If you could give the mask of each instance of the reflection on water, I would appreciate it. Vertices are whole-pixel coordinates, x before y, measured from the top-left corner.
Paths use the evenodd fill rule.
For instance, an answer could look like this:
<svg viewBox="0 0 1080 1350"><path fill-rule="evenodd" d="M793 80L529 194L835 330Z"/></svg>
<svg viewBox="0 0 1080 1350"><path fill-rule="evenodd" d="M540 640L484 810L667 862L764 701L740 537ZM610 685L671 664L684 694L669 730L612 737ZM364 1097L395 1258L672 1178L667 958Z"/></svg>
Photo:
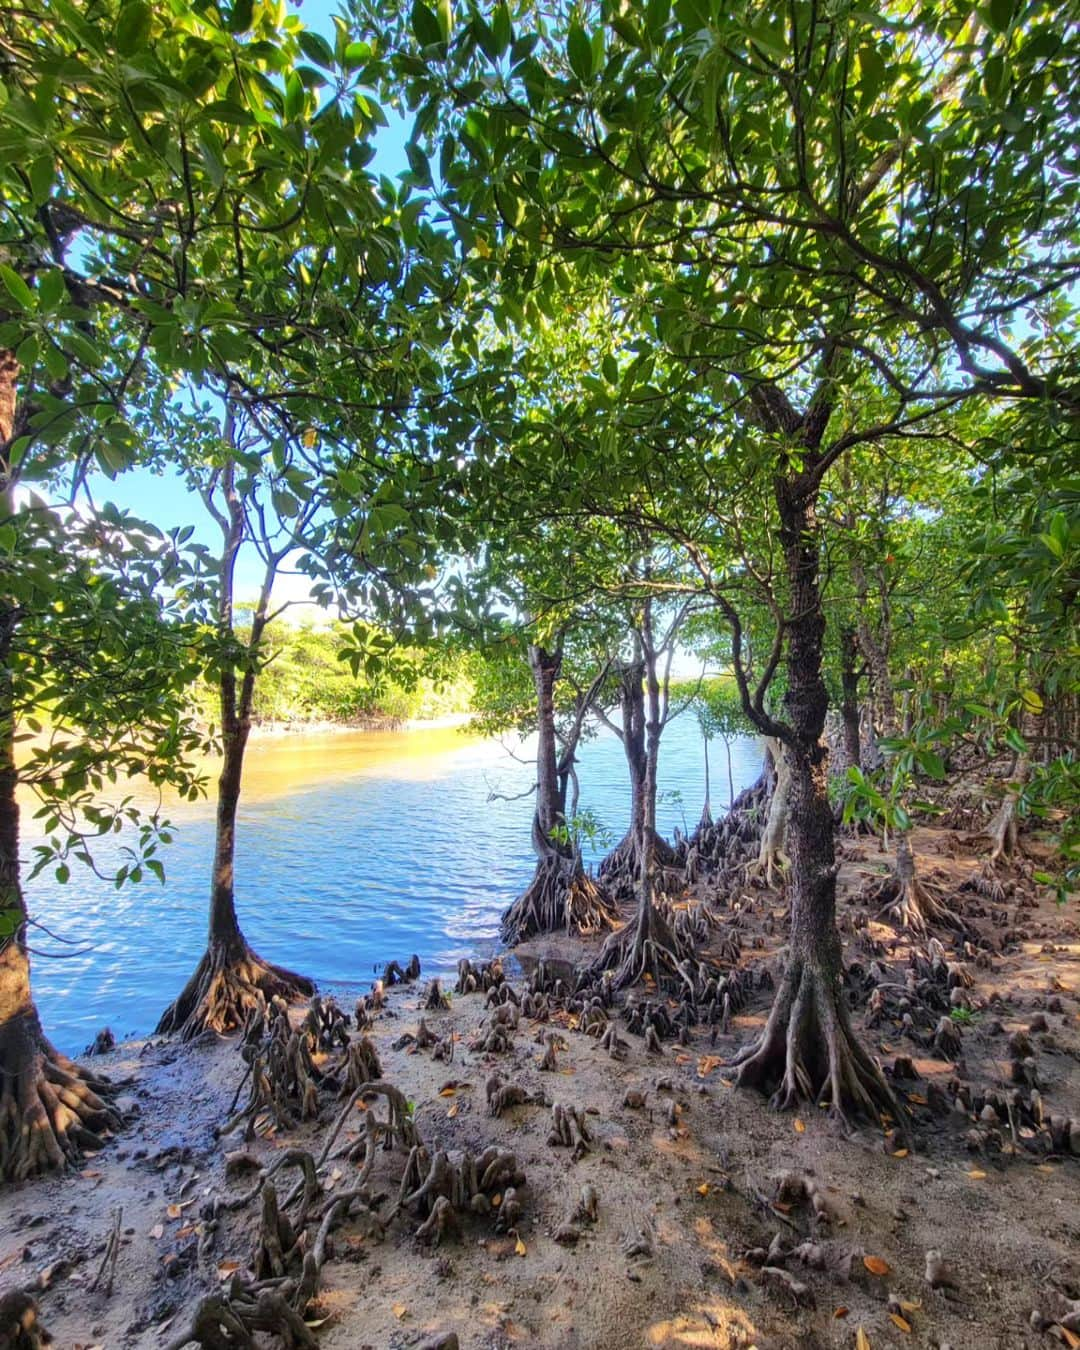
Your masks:
<svg viewBox="0 0 1080 1350"><path fill-rule="evenodd" d="M460 956L494 948L500 914L531 876L530 799L506 800L529 789L533 771L497 743L478 740L451 727L396 733L344 732L261 739L249 747L238 835L237 898L242 926L254 946L268 958L301 971L344 998L368 987L377 964L419 953L426 974L451 972ZM89 951L66 960L34 959L34 985L46 1029L62 1050L81 1050L106 1023L119 1035L145 1034L191 972L204 946L213 819L213 801L171 806L175 840L165 854L166 885L150 881L118 890L90 875L75 874L65 887L39 876L27 889L33 913L44 925ZM667 834L697 820L702 800L702 747L693 718L683 716L667 729L661 755L660 829ZM585 745L579 757L583 801L616 837L626 826L628 782L620 743L608 733ZM760 765L759 747L748 739L733 746L735 790L754 780ZM727 796L722 747L713 744L714 807ZM40 932L34 947L56 947Z"/></svg>

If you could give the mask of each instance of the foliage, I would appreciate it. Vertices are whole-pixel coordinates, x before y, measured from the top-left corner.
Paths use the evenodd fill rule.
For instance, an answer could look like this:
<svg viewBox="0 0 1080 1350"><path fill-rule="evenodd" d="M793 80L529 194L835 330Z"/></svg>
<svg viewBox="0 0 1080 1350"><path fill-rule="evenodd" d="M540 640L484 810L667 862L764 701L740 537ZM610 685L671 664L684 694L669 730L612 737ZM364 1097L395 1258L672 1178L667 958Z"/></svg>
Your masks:
<svg viewBox="0 0 1080 1350"><path fill-rule="evenodd" d="M382 663L374 675L354 674L343 657L349 650L348 632L343 625L304 625L278 625L269 637L254 695L253 716L254 723L355 722L399 722L416 718L431 718L469 711L472 684L468 674L469 662L462 656L451 661L427 650L395 647L393 669ZM202 719L212 722L216 716L216 691L202 682L195 693ZM245 644L249 631L242 622L237 628L238 641Z"/></svg>

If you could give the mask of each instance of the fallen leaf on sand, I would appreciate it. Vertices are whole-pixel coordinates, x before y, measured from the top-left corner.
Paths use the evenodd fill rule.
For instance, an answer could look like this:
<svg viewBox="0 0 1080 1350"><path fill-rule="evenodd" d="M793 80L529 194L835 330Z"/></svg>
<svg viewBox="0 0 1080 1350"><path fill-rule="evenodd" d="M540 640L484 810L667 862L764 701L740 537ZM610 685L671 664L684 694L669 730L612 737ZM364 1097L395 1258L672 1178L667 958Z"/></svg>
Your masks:
<svg viewBox="0 0 1080 1350"><path fill-rule="evenodd" d="M902 1159L908 1156L909 1150L906 1148L902 1148L893 1151L891 1156Z"/></svg>
<svg viewBox="0 0 1080 1350"><path fill-rule="evenodd" d="M81 1176L86 1179L94 1179L102 1177L102 1171L95 1169L89 1169L81 1172Z"/></svg>
<svg viewBox="0 0 1080 1350"><path fill-rule="evenodd" d="M454 1118L458 1113L458 1106L456 1102L449 1107L447 1114L447 1118Z"/></svg>
<svg viewBox="0 0 1080 1350"><path fill-rule="evenodd" d="M883 1276L887 1275L891 1272L891 1268L886 1260L878 1256L871 1255L863 1256L863 1263L865 1268L872 1274L878 1276Z"/></svg>
<svg viewBox="0 0 1080 1350"><path fill-rule="evenodd" d="M704 1055L699 1059L697 1067L697 1073L700 1078L704 1078L722 1064L723 1060L720 1057L708 1055Z"/></svg>
<svg viewBox="0 0 1080 1350"><path fill-rule="evenodd" d="M240 1268L240 1262L236 1260L227 1260L219 1263L217 1269L220 1278L226 1279L234 1273Z"/></svg>
<svg viewBox="0 0 1080 1350"><path fill-rule="evenodd" d="M167 1217L171 1219L179 1219L182 1215L182 1207L178 1204L173 1203L167 1206Z"/></svg>
<svg viewBox="0 0 1080 1350"><path fill-rule="evenodd" d="M1069 1329L1059 1324L1055 1324L1054 1329L1055 1333L1060 1333L1061 1338L1064 1339L1070 1350L1078 1350L1080 1347L1080 1337Z"/></svg>
<svg viewBox="0 0 1080 1350"><path fill-rule="evenodd" d="M986 1179L987 1173L984 1171L977 1169L972 1169L967 1172L969 1178L976 1180Z"/></svg>
<svg viewBox="0 0 1080 1350"><path fill-rule="evenodd" d="M520 1257L524 1257L527 1253L527 1249L526 1245L520 1237L518 1237L515 1246L515 1252Z"/></svg>
<svg viewBox="0 0 1080 1350"><path fill-rule="evenodd" d="M806 1123L797 1117L793 1123L795 1132L801 1134L806 1132Z"/></svg>
<svg viewBox="0 0 1080 1350"><path fill-rule="evenodd" d="M855 1345L857 1350L871 1350L871 1343L869 1337L861 1325L856 1332Z"/></svg>
<svg viewBox="0 0 1080 1350"><path fill-rule="evenodd" d="M707 1196L710 1191L710 1187L708 1183L703 1183L695 1188L697 1192L700 1196Z"/></svg>
<svg viewBox="0 0 1080 1350"><path fill-rule="evenodd" d="M838 1306L833 1313L833 1317L836 1321L847 1317L849 1310L846 1306Z"/></svg>
<svg viewBox="0 0 1080 1350"><path fill-rule="evenodd" d="M456 1086L451 1086L449 1085L442 1088L439 1094L442 1097L453 1097L456 1093Z"/></svg>
<svg viewBox="0 0 1080 1350"><path fill-rule="evenodd" d="M149 1232L150 1237L156 1240L160 1239L163 1235L164 1231L164 1225L161 1223L157 1223Z"/></svg>
<svg viewBox="0 0 1080 1350"><path fill-rule="evenodd" d="M889 1317L893 1324L900 1330L906 1334L910 1334L912 1330L911 1324L905 1318L898 1314L890 1312Z"/></svg>
<svg viewBox="0 0 1080 1350"><path fill-rule="evenodd" d="M391 1311L398 1320L402 1320L406 1316L407 1310L406 1305L399 1303L395 1303L391 1305Z"/></svg>

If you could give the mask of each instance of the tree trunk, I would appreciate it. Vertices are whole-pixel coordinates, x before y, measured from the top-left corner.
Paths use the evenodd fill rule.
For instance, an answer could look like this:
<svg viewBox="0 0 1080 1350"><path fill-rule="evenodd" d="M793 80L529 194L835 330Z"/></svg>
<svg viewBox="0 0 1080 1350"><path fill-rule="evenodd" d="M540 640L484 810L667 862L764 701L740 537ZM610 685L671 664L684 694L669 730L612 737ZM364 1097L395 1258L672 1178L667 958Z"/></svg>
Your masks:
<svg viewBox="0 0 1080 1350"><path fill-rule="evenodd" d="M586 708L579 708L561 757L557 753L553 687L561 669L561 652L549 653L537 645L531 645L528 653L537 697L538 731L536 798L531 840L538 860L531 884L501 916L501 939L511 947L535 935L563 928L568 932L587 934L613 929L619 924L618 910L604 887L585 873L580 853L571 840L560 841L552 837L552 831L565 823L565 797Z"/></svg>
<svg viewBox="0 0 1080 1350"><path fill-rule="evenodd" d="M771 739L767 742L775 767L775 783L769 802L768 814L762 834L758 857L753 870L755 874L764 875L766 885L771 887L781 884L781 870L790 863L785 849L791 797L791 774L788 760L779 741Z"/></svg>
<svg viewBox="0 0 1080 1350"><path fill-rule="evenodd" d="M90 1074L56 1051L44 1034L31 992L29 953L26 938L27 913L20 879L18 777L14 754L16 714L11 663L12 647L20 616L15 602L0 596L0 1180L17 1181L79 1161L84 1149L101 1149L104 1131L120 1128L121 1120L104 1100L113 1089L106 1081ZM14 506L8 454L14 431L18 366L12 352L0 351L0 521L12 519Z"/></svg>
<svg viewBox="0 0 1080 1350"><path fill-rule="evenodd" d="M547 840L552 840L552 833L557 827L566 823L563 815L564 801L559 782L554 703L554 686L561 668L561 650L551 654L538 645L530 645L527 653L536 691L538 724L536 822L540 834ZM560 847L559 852L566 852L565 847Z"/></svg>
<svg viewBox="0 0 1080 1350"><path fill-rule="evenodd" d="M860 723L858 692L859 677L858 668L858 648L855 630L847 626L841 632L841 680L842 692L841 711L845 767L861 768Z"/></svg>
<svg viewBox="0 0 1080 1350"><path fill-rule="evenodd" d="M704 761L704 798L702 811L698 827L699 831L712 825L710 773L709 750L709 741L707 737L703 737ZM729 781L730 779L730 751L729 753Z"/></svg>
<svg viewBox="0 0 1080 1350"><path fill-rule="evenodd" d="M241 1028L249 1013L263 1000L278 997L291 1001L309 997L316 991L313 981L263 960L249 946L239 926L235 904L235 843L244 756L251 726L251 715L259 650L267 623L273 584L281 558L270 554L246 650L247 663L238 687L235 670L226 663L219 673L219 696L224 758L219 779L207 949L190 980L176 1000L165 1010L156 1029L159 1034L180 1033L186 1040L207 1029L222 1034ZM224 535L218 603L218 633L224 642L234 639L234 572L245 529L243 506L235 486L235 462L230 459L222 475L227 514L216 513ZM230 451L235 445L231 407L226 418L226 442Z"/></svg>
<svg viewBox="0 0 1080 1350"><path fill-rule="evenodd" d="M739 1084L754 1084L771 1091L774 1104L783 1108L805 1099L827 1102L832 1112L842 1117L851 1109L874 1117L886 1110L898 1119L898 1108L879 1068L860 1046L852 1030L843 991L841 942L835 921L836 875L833 814L828 797L827 751L822 741L829 696L821 673L825 620L819 585L819 543L816 506L819 487L811 444L801 470L778 476L775 489L789 589L786 710L788 727L784 750L791 781L787 840L790 860L791 931L787 965L763 1033L737 1056Z"/></svg>

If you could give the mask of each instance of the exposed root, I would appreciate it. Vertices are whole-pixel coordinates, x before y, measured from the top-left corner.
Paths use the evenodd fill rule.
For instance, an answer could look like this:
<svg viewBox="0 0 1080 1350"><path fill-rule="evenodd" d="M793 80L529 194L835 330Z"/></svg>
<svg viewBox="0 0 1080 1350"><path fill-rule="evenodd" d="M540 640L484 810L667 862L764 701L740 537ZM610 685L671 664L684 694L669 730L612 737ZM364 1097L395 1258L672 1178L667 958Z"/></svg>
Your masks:
<svg viewBox="0 0 1080 1350"><path fill-rule="evenodd" d="M1010 861L1021 853L1018 823L1016 813L1016 797L1010 794L1002 802L998 810L977 837L985 837L991 845L989 859L994 864Z"/></svg>
<svg viewBox="0 0 1080 1350"><path fill-rule="evenodd" d="M532 881L526 890L503 914L500 939L508 946L513 946L535 935L565 929L566 933L589 935L618 927L620 920L617 908L603 885L584 872L579 855L565 856L553 849L546 849L538 861Z"/></svg>
<svg viewBox="0 0 1080 1350"><path fill-rule="evenodd" d="M852 1030L839 982L830 980L825 971L812 960L794 953L776 995L766 1026L760 1036L735 1056L738 1086L756 1086L771 1094L771 1105L777 1109L790 1109L803 1100L827 1104L832 1115L844 1122L850 1113L877 1121L883 1114L900 1123L905 1115L876 1063L862 1048Z"/></svg>
<svg viewBox="0 0 1080 1350"><path fill-rule="evenodd" d="M457 1216L466 1213L487 1215L503 1206L505 1213L499 1215L497 1226L510 1227L522 1213L518 1193L526 1179L514 1154L493 1146L488 1148L477 1158L467 1151L457 1163L444 1151L437 1151L432 1158L423 1146L417 1145L411 1152L401 1180L395 1213L405 1209L431 1216L440 1209L440 1218L422 1228L423 1240L436 1241L457 1227Z"/></svg>
<svg viewBox="0 0 1080 1350"><path fill-rule="evenodd" d="M123 1121L107 1100L114 1090L108 1081L86 1071L56 1050L45 1037L33 1006L0 1028L0 1179L18 1181L80 1162L85 1152L97 1152L103 1147L105 1133L119 1131Z"/></svg>
<svg viewBox="0 0 1080 1350"><path fill-rule="evenodd" d="M598 869L599 880L617 903L636 896L647 872L651 873L655 881L662 887L680 888L685 880L685 861L654 829L646 832L630 830L611 853L604 858Z"/></svg>
<svg viewBox="0 0 1080 1350"><path fill-rule="evenodd" d="M184 990L163 1014L156 1028L156 1034L179 1034L187 1041L205 1030L226 1034L241 1028L262 999L280 998L288 1002L298 1002L315 994L315 984L305 977L264 961L240 937L235 942L212 942Z"/></svg>
<svg viewBox="0 0 1080 1350"><path fill-rule="evenodd" d="M571 1149L572 1160L576 1161L588 1151L592 1140L586 1124L585 1112L580 1108L554 1103L552 1109L552 1124L547 1143L554 1147L567 1147Z"/></svg>
<svg viewBox="0 0 1080 1350"><path fill-rule="evenodd" d="M960 930L962 926L956 912L945 902L945 889L933 881L914 875L902 881L899 876L893 875L884 879L876 888L875 901L884 903L883 911L901 926L918 935L926 934L932 928Z"/></svg>
<svg viewBox="0 0 1080 1350"><path fill-rule="evenodd" d="M455 992L459 994L467 994L473 992L487 992L491 989L501 986L506 980L501 961L497 958L491 961L475 965L465 957L458 962L458 971Z"/></svg>
<svg viewBox="0 0 1080 1350"><path fill-rule="evenodd" d="M421 999L420 1007L427 1011L446 1011L450 1006L449 997L442 992L439 978L434 978L429 983Z"/></svg>
<svg viewBox="0 0 1080 1350"><path fill-rule="evenodd" d="M608 937L588 973L594 979L607 972L611 972L610 987L617 991L647 977L658 986L664 981L682 986L688 981L682 965L693 959L693 947L678 935L651 897L647 896L640 900L635 918Z"/></svg>
<svg viewBox="0 0 1080 1350"><path fill-rule="evenodd" d="M246 1027L240 1054L248 1068L234 1099L234 1109L245 1082L251 1081L247 1101L219 1131L226 1135L246 1121L245 1138L249 1141L255 1137L257 1121L265 1115L281 1130L294 1129L298 1119L315 1119L319 1112L318 1088L327 1076L316 1066L312 1056L312 1033L306 1020L296 1031L292 1028L286 1004L278 999L268 1008L258 993L257 1000Z"/></svg>
<svg viewBox="0 0 1080 1350"><path fill-rule="evenodd" d="M518 1084L505 1082L497 1073L488 1078L485 1091L490 1116L499 1117L505 1111L516 1105L527 1104L533 1100L530 1094Z"/></svg>
<svg viewBox="0 0 1080 1350"><path fill-rule="evenodd" d="M38 1321L38 1309L35 1300L24 1291L18 1290L7 1293L0 1298L0 1346L5 1350L40 1350L51 1342L51 1338Z"/></svg>
<svg viewBox="0 0 1080 1350"><path fill-rule="evenodd" d="M381 983L386 987L391 987L396 984L404 982L413 982L419 978L421 971L421 964L418 956L414 953L404 968L395 960L388 963L384 970Z"/></svg>

